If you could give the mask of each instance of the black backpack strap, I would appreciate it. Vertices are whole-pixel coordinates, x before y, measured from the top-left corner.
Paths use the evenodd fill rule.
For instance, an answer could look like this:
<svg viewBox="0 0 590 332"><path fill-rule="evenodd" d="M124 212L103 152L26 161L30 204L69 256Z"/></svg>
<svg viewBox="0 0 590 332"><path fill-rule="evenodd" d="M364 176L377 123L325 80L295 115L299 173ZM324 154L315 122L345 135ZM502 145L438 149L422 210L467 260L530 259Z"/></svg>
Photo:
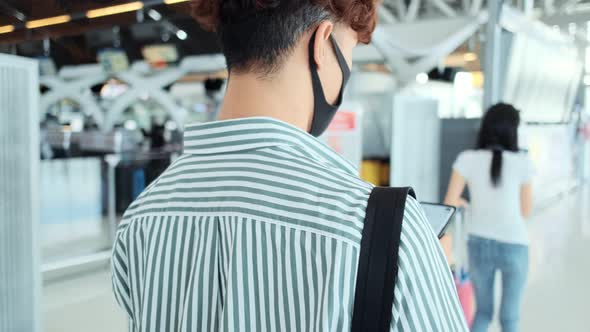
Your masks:
<svg viewBox="0 0 590 332"><path fill-rule="evenodd" d="M407 196L416 196L411 188L394 188L376 187L372 191L368 202L362 235L355 293L354 307L351 332L381 332L389 331L392 317L392 309L394 298L394 290L398 269L398 255L402 225Z"/></svg>

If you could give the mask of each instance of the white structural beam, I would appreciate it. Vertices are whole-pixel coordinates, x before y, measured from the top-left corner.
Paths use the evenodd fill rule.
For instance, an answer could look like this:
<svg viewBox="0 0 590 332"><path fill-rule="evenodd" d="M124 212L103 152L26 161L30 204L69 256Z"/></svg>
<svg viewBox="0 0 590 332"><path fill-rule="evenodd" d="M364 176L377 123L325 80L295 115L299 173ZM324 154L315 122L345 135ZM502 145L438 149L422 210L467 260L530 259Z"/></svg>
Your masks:
<svg viewBox="0 0 590 332"><path fill-rule="evenodd" d="M379 6L377 11L378 17L378 19L381 24L390 24L396 22L397 22L397 20L394 14L387 8L383 6Z"/></svg>
<svg viewBox="0 0 590 332"><path fill-rule="evenodd" d="M474 15L475 15L481 11L483 6L483 0L472 0L472 2L469 14Z"/></svg>
<svg viewBox="0 0 590 332"><path fill-rule="evenodd" d="M552 15L548 15L541 17L541 21L550 26L557 25L563 27L567 27L571 23L575 23L579 25L585 25L590 19L590 11L583 11L579 12L576 12L565 14L564 13Z"/></svg>
<svg viewBox="0 0 590 332"><path fill-rule="evenodd" d="M461 2L463 11L466 12L468 12L470 10L471 4L471 0L462 0Z"/></svg>
<svg viewBox="0 0 590 332"><path fill-rule="evenodd" d="M110 132L124 111L138 100L147 96L156 101L172 118L181 127L184 123L186 112L163 87L172 84L187 74L191 73L206 74L219 72L226 68L225 58L219 54L214 55L185 57L179 66L154 72L146 62L140 61L133 64L130 70L124 72L111 74L106 73L100 65L85 65L64 67L57 76L45 76L40 79L40 83L51 89L41 96L40 109L42 115L46 113L50 106L66 98L71 99L78 103L84 113L94 118L99 128L104 131ZM97 84L107 81L111 77L115 77L129 85L129 89L122 95L116 99L111 108L107 110L103 110L92 95L83 92Z"/></svg>
<svg viewBox="0 0 590 332"><path fill-rule="evenodd" d="M127 108L131 106L138 100L147 96L156 101L173 120L181 127L183 128L187 113L174 99L171 94L163 89L165 87L177 81L188 73L200 73L202 74L218 72L226 68L225 58L219 54L214 55L200 56L191 56L184 58L179 66L161 71L154 75L149 74L145 72L146 68L141 64L132 66L138 71L132 70L116 74L117 78L127 83L131 88L118 98L108 111L103 130L108 131L112 130L116 122Z"/></svg>
<svg viewBox="0 0 590 332"><path fill-rule="evenodd" d="M198 73L202 74L213 73L221 71L226 69L226 62L225 57L221 54L214 54L216 55L211 55L189 56L184 58L180 64L180 68L184 71L188 73Z"/></svg>
<svg viewBox="0 0 590 332"><path fill-rule="evenodd" d="M62 79L66 80L71 80L78 79L82 77L94 76L98 76L105 73L102 65L98 64L84 64L86 65L65 66L59 71L58 76Z"/></svg>
<svg viewBox="0 0 590 332"><path fill-rule="evenodd" d="M425 18L430 19L436 18L431 15L435 12L441 17L450 17L473 16L477 15L485 9L484 4L488 5L493 1L508 5L513 5L524 13L525 16L532 17L537 13L541 13L545 16L549 16L566 13L578 13L579 11L590 10L590 4L588 1L576 0L513 0L509 1L497 0L490 0L486 1L482 0L383 0L384 7L391 9L395 12L397 21L404 22L411 22ZM386 18L380 23L391 23L391 19ZM424 10L428 8L431 10Z"/></svg>
<svg viewBox="0 0 590 332"><path fill-rule="evenodd" d="M387 6L388 8L392 8L397 14L397 21L404 22L412 22L418 19L422 13L424 5L428 5L440 13L444 17L453 17L477 14L481 8L482 2L484 0L461 0L462 7L456 9L451 5L450 5L448 0L385 0L383 1ZM382 23L391 23L391 20L386 18Z"/></svg>
<svg viewBox="0 0 590 332"><path fill-rule="evenodd" d="M456 11L443 0L430 0L431 3L439 10L444 14L450 17L454 17L458 15L457 14Z"/></svg>
<svg viewBox="0 0 590 332"><path fill-rule="evenodd" d="M149 97L158 103L164 110L168 114L169 114L176 123L182 126L184 123L184 116L180 107L174 100L171 95L163 90L164 87L173 83L185 75L185 72L177 68L172 68L161 71L153 77L147 77L141 74L130 71L119 73L115 76L120 80L128 84L129 88L124 94L118 97L108 111L103 129L105 131L111 131L125 110L142 98Z"/></svg>
<svg viewBox="0 0 590 332"><path fill-rule="evenodd" d="M397 10L401 21L406 21L407 19L407 14L406 16L407 10L407 8L404 0L396 0L395 2L395 6Z"/></svg>
<svg viewBox="0 0 590 332"><path fill-rule="evenodd" d="M40 109L41 115L46 114L51 106L58 102L67 98L72 100L78 103L85 114L92 117L96 122L99 127L102 127L104 120L104 114L94 98L91 94L82 93L86 90L95 85L105 81L108 77L104 72L99 74L88 76L84 76L69 81L57 76L46 76L40 78L40 83L51 89L41 96L40 105Z"/></svg>
<svg viewBox="0 0 590 332"><path fill-rule="evenodd" d="M534 10L535 0L521 0L523 1L522 6L522 10L525 16L528 17L532 17L534 13Z"/></svg>
<svg viewBox="0 0 590 332"><path fill-rule="evenodd" d="M407 15L408 21L412 21L416 20L422 1L420 0L413 0L415 1L411 1L407 9Z"/></svg>
<svg viewBox="0 0 590 332"><path fill-rule="evenodd" d="M388 65L402 85L414 80L417 74L431 69L439 65L442 60L472 36L487 19L487 14L482 12L477 17L461 17L385 25L380 25L374 33L371 45L357 48L353 55L354 62L383 62Z"/></svg>
<svg viewBox="0 0 590 332"><path fill-rule="evenodd" d="M564 4L563 4L559 11L562 12L567 13L571 11L575 8L576 5L580 3L580 0L569 0Z"/></svg>
<svg viewBox="0 0 590 332"><path fill-rule="evenodd" d="M486 28L486 37L483 69L485 73L484 80L484 98L483 105L485 109L500 101L502 92L500 82L502 45L501 40L501 27L500 22L502 13L502 9L504 0L488 1L488 12L489 16Z"/></svg>
<svg viewBox="0 0 590 332"><path fill-rule="evenodd" d="M549 26L539 21L532 21L522 13L504 5L499 24L504 29L512 33L513 35L509 54L504 54L507 60L506 67L502 67L504 89L501 95L502 100L513 104L523 112L523 118L538 121L556 121L555 112L565 114L572 109L583 70L583 57L579 52L579 46L571 37L555 31ZM548 64L551 65L552 70L539 70Z"/></svg>
<svg viewBox="0 0 590 332"><path fill-rule="evenodd" d="M538 39L551 43L556 46L561 46L570 47L575 43L580 52L588 45L585 26L590 19L590 12L575 14L559 14L541 18L540 20L532 21L524 16L518 11L508 6L504 6L501 20L501 24L503 28L511 32L515 33L519 32L528 34ZM563 33L556 32L550 27L555 25L562 26L567 26L571 23L575 23L584 26L584 28L579 28L575 34L570 36Z"/></svg>
<svg viewBox="0 0 590 332"><path fill-rule="evenodd" d="M544 8L545 14L546 12L549 16L550 15L554 14L556 10L555 7L555 1L553 0L544 0L543 6Z"/></svg>

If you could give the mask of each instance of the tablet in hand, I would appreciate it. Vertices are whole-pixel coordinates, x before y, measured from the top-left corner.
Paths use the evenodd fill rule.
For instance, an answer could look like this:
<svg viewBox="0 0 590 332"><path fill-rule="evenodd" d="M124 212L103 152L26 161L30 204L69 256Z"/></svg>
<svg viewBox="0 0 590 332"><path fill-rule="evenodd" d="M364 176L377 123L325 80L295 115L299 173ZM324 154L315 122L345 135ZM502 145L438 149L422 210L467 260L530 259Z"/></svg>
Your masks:
<svg viewBox="0 0 590 332"><path fill-rule="evenodd" d="M455 207L442 204L431 203L421 202L421 205L424 211L430 225L439 238L443 237L450 222L456 211Z"/></svg>

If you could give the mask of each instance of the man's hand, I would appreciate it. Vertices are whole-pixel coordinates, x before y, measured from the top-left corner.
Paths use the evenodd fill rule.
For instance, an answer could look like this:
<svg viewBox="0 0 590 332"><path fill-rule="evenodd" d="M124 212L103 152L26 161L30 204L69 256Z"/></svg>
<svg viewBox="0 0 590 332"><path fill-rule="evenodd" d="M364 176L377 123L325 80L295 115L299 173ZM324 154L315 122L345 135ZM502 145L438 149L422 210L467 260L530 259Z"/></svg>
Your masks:
<svg viewBox="0 0 590 332"><path fill-rule="evenodd" d="M466 199L462 198L460 198L457 205L458 208L466 209L469 208L470 204Z"/></svg>

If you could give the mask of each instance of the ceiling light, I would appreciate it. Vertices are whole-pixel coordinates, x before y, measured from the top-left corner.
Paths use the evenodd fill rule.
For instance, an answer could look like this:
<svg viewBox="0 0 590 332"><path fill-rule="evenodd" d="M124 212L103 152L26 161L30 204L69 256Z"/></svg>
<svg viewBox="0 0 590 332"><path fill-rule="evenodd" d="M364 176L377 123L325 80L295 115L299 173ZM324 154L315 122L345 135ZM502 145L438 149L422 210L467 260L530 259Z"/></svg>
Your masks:
<svg viewBox="0 0 590 332"><path fill-rule="evenodd" d="M477 54L476 54L472 52L468 52L463 55L463 57L464 61L469 62L476 61L478 58Z"/></svg>
<svg viewBox="0 0 590 332"><path fill-rule="evenodd" d="M61 15L59 16L51 17L42 19L34 20L29 21L25 24L27 28L32 29L47 26L65 23L69 22L71 19L70 15Z"/></svg>
<svg viewBox="0 0 590 332"><path fill-rule="evenodd" d="M428 74L424 73L419 73L416 77L416 81L420 84L425 84L429 81L429 77Z"/></svg>
<svg viewBox="0 0 590 332"><path fill-rule="evenodd" d="M88 18L92 18L101 17L105 16L118 14L126 12L135 11L143 8L144 4L140 1L136 1L134 2L112 6L95 9L87 11L86 15Z"/></svg>
<svg viewBox="0 0 590 332"><path fill-rule="evenodd" d="M164 42L168 42L170 39L170 32L168 31L163 31L161 37L162 41Z"/></svg>
<svg viewBox="0 0 590 332"><path fill-rule="evenodd" d="M12 25L6 25L4 26L0 26L0 34L9 33L15 30L15 27Z"/></svg>
<svg viewBox="0 0 590 332"><path fill-rule="evenodd" d="M26 16L21 12L17 10L13 12L13 16L17 19L22 22L25 22L26 20Z"/></svg>
<svg viewBox="0 0 590 332"><path fill-rule="evenodd" d="M178 30L176 34L177 37L181 40L186 40L188 36L188 34L183 30Z"/></svg>
<svg viewBox="0 0 590 332"><path fill-rule="evenodd" d="M157 11L153 9L150 9L148 12L148 14L153 20L158 21L162 19L162 15Z"/></svg>
<svg viewBox="0 0 590 332"><path fill-rule="evenodd" d="M173 4L178 3L191 1L189 0L164 0L164 3L167 4Z"/></svg>

